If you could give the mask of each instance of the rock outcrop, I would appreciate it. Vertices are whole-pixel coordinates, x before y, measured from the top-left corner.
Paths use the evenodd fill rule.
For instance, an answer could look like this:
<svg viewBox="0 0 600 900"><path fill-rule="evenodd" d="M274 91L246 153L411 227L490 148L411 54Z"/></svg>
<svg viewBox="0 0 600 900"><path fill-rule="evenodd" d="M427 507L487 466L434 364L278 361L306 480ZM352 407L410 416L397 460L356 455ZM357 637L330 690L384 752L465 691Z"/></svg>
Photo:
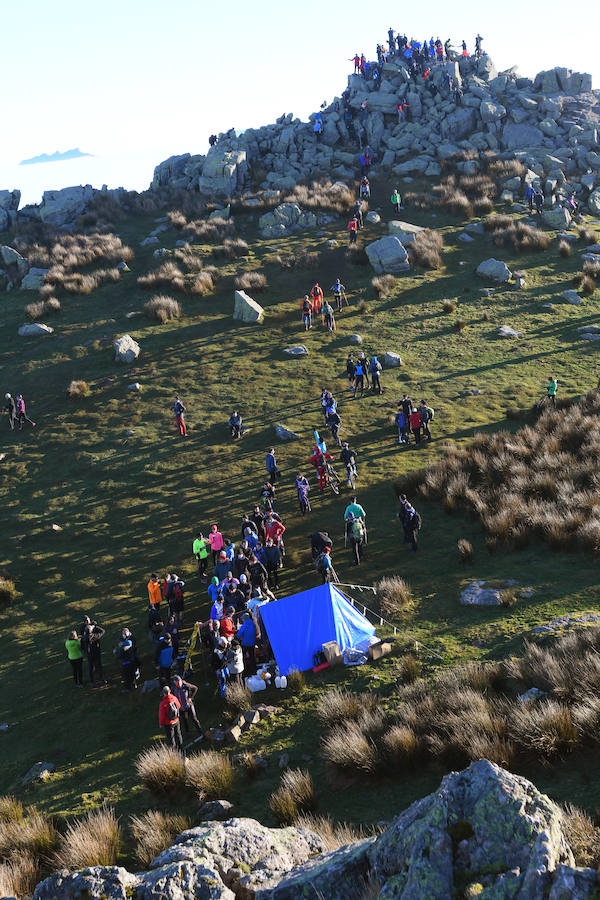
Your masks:
<svg viewBox="0 0 600 900"><path fill-rule="evenodd" d="M120 867L91 867L80 872L58 871L37 886L33 900L125 900L133 896L147 900L253 900L296 900L303 897L322 897L326 900L347 900L368 883L379 885L379 898L446 900L457 895L490 897L499 900L531 900L537 898L591 900L596 889L596 870L575 867L572 853L565 838L561 809L526 780L482 759L462 772L446 775L435 792L406 808L380 835L351 843L326 854L322 838L308 829L299 827L270 829L249 818L206 823L182 833L171 846L153 860L148 871L133 874Z"/></svg>
<svg viewBox="0 0 600 900"><path fill-rule="evenodd" d="M10 191L6 190L0 190L0 232L6 230L12 226L16 220L18 207L20 202L21 194L19 190Z"/></svg>
<svg viewBox="0 0 600 900"><path fill-rule="evenodd" d="M288 202L280 205L273 210L262 215L259 220L259 227L264 237L277 237L316 226L317 218L314 213L303 211L297 203Z"/></svg>
<svg viewBox="0 0 600 900"><path fill-rule="evenodd" d="M128 365L132 364L139 355L141 351L139 344L128 334L126 334L116 340L114 344L115 354L115 362L123 363Z"/></svg>
<svg viewBox="0 0 600 900"><path fill-rule="evenodd" d="M234 297L234 306L233 319L239 321L249 323L259 323L263 321L264 315L264 311L263 307L246 294L245 291L240 291L236 290Z"/></svg>
<svg viewBox="0 0 600 900"><path fill-rule="evenodd" d="M491 258L480 263L476 270L476 274L484 279L502 283L509 281L512 276L511 272L503 261Z"/></svg>
<svg viewBox="0 0 600 900"><path fill-rule="evenodd" d="M410 266L407 253L398 235L387 235L367 245L365 249L371 266L377 274L397 274L409 270Z"/></svg>

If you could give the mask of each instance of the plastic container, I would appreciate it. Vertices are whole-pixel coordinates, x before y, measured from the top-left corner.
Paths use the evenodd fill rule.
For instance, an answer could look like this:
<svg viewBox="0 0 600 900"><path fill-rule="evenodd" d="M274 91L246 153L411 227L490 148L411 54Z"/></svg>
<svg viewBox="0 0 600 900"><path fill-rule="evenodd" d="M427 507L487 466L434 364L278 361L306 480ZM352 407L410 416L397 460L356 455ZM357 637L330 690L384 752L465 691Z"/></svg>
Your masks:
<svg viewBox="0 0 600 900"><path fill-rule="evenodd" d="M246 685L251 692L253 693L267 689L266 688L266 684L264 680L257 675L246 678L245 681Z"/></svg>
<svg viewBox="0 0 600 900"><path fill-rule="evenodd" d="M281 676L280 679L280 688L283 689L287 688L287 677L285 676Z"/></svg>

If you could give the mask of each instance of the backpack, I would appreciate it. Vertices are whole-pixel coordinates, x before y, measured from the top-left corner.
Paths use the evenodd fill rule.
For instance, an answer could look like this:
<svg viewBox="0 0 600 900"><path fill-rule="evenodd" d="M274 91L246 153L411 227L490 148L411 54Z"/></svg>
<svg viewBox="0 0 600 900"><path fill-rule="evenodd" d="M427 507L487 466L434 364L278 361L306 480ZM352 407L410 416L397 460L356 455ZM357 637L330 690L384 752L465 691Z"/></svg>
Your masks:
<svg viewBox="0 0 600 900"><path fill-rule="evenodd" d="M310 310L310 306L309 301L305 300L304 299L302 308L304 313L307 314Z"/></svg>
<svg viewBox="0 0 600 900"><path fill-rule="evenodd" d="M179 707L175 700L169 702L169 713L171 719L179 719Z"/></svg>
<svg viewBox="0 0 600 900"><path fill-rule="evenodd" d="M325 565L325 557L328 555L322 552L317 558L315 562L315 567L317 571L321 574L325 574L329 567Z"/></svg>
<svg viewBox="0 0 600 900"><path fill-rule="evenodd" d="M411 522L414 526L414 530L418 531L421 529L422 521L421 517L419 513L415 511L412 517Z"/></svg>
<svg viewBox="0 0 600 900"><path fill-rule="evenodd" d="M351 530L351 534L352 538L358 541L363 539L363 528L361 522L356 520L352 523Z"/></svg>
<svg viewBox="0 0 600 900"><path fill-rule="evenodd" d="M182 587L180 582L176 582L172 587L173 606L180 610L183 608L183 603L184 597Z"/></svg>

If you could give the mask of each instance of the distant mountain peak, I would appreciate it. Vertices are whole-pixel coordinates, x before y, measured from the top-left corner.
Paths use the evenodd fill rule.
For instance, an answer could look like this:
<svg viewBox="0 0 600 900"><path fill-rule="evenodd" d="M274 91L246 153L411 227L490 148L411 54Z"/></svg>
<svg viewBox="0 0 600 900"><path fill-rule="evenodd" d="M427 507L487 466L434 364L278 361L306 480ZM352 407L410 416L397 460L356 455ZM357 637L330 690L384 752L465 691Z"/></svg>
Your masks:
<svg viewBox="0 0 600 900"><path fill-rule="evenodd" d="M51 154L44 153L31 158L22 160L19 164L22 165L28 165L58 161L69 160L82 157L92 156L93 155L82 151L79 148L75 148L63 152L57 151Z"/></svg>

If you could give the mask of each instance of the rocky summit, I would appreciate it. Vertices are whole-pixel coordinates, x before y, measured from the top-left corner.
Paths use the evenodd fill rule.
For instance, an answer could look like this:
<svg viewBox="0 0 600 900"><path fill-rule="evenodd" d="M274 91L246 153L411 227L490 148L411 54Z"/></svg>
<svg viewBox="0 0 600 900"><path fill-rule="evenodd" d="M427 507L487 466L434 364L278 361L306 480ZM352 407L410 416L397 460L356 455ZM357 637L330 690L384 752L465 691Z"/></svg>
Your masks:
<svg viewBox="0 0 600 900"><path fill-rule="evenodd" d="M403 811L378 837L370 837L325 853L323 839L305 827L270 829L253 820L232 818L224 822L208 822L180 834L171 846L153 860L148 871L130 874L125 868L96 866L77 872L58 871L37 886L33 900L126 900L131 897L168 900L297 900L304 897L343 900L364 895L389 900L445 900L460 895L503 900L508 898L561 900L568 897L583 900L596 896L596 870L574 867L572 853L564 835L561 809L523 777L516 776L483 759L462 772L446 775L436 791Z"/></svg>

